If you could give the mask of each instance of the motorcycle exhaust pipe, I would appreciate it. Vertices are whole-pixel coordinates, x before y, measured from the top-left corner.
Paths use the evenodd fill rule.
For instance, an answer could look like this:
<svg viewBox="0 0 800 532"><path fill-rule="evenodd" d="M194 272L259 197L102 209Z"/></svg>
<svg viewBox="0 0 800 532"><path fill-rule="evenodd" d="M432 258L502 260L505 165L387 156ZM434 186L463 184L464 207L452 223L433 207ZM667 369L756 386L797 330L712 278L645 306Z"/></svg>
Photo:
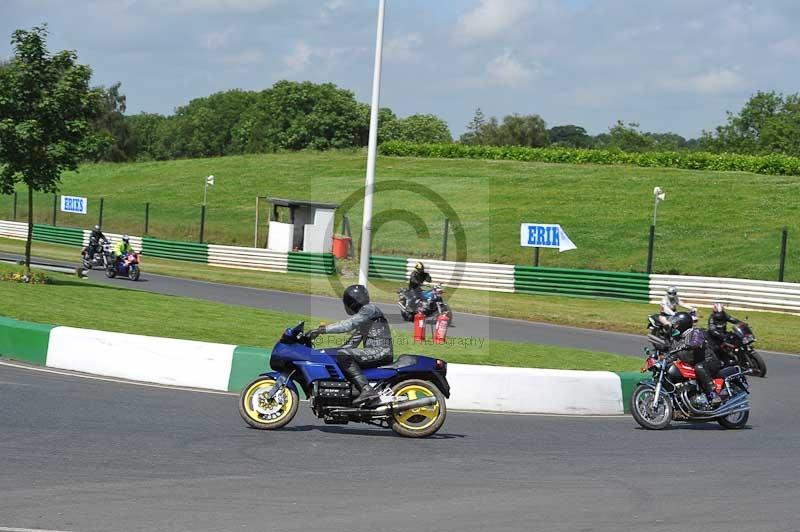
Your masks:
<svg viewBox="0 0 800 532"><path fill-rule="evenodd" d="M396 402L376 408L374 412L378 414L383 414L398 413L414 409L427 407L435 404L437 401L436 397L431 396L412 400L402 401Z"/></svg>

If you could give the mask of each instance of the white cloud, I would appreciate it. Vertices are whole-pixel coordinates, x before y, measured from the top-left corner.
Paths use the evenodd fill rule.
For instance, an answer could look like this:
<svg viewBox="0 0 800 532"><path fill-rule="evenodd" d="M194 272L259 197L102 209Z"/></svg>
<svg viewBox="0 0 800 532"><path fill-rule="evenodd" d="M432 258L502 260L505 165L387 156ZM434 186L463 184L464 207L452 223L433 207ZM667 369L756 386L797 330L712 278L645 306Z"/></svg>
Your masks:
<svg viewBox="0 0 800 532"><path fill-rule="evenodd" d="M283 61L289 69L296 72L304 70L309 64L313 52L312 48L302 41L296 43L291 53L284 57Z"/></svg>
<svg viewBox="0 0 800 532"><path fill-rule="evenodd" d="M413 60L416 54L415 53L423 43L423 37L418 33L411 33L406 35L388 40L385 46L384 53L387 59L406 62Z"/></svg>
<svg viewBox="0 0 800 532"><path fill-rule="evenodd" d="M216 50L221 48L226 45L229 41L231 34L231 30L226 30L224 31L214 31L201 34L199 39L200 41L200 46L209 50Z"/></svg>
<svg viewBox="0 0 800 532"><path fill-rule="evenodd" d="M480 0L479 4L472 10L459 17L455 31L456 37L463 40L488 39L498 36L509 29L517 23L534 8L534 2L527 0Z"/></svg>
<svg viewBox="0 0 800 532"><path fill-rule="evenodd" d="M237 65L256 64L263 63L265 59L265 55L263 51L259 49L252 48L233 53L222 55L222 62L232 65Z"/></svg>
<svg viewBox="0 0 800 532"><path fill-rule="evenodd" d="M272 7L276 4L276 0L173 0L166 2L162 0L144 0L144 4L158 11L167 11L192 14L199 11L204 12L224 13L233 11L236 12L255 12L263 9Z"/></svg>
<svg viewBox="0 0 800 532"><path fill-rule="evenodd" d="M711 95L724 93L736 90L744 86L745 82L738 74L728 69L715 70L687 77L666 79L661 81L661 85L666 88L676 90L688 90L703 94Z"/></svg>
<svg viewBox="0 0 800 532"><path fill-rule="evenodd" d="M518 87L526 84L534 77L535 71L527 67L512 56L510 50L496 57L487 65L486 70L488 81L492 84L514 87Z"/></svg>

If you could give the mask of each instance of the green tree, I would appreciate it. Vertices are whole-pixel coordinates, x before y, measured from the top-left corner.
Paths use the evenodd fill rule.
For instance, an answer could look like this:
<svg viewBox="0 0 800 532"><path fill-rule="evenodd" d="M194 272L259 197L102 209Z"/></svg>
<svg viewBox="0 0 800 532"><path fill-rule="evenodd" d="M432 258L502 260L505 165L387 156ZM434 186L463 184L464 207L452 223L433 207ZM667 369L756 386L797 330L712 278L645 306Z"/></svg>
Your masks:
<svg viewBox="0 0 800 532"><path fill-rule="evenodd" d="M432 114L416 114L405 118L395 120L387 124L384 130L384 140L400 140L417 143L452 143L452 136L447 125L443 120Z"/></svg>
<svg viewBox="0 0 800 532"><path fill-rule="evenodd" d="M638 123L632 122L625 124L619 119L616 124L610 128L607 137L598 136L595 140L595 146L633 152L638 152L647 151L653 149L654 143L653 139L640 131Z"/></svg>
<svg viewBox="0 0 800 532"><path fill-rule="evenodd" d="M545 121L537 114L525 115L513 114L504 117L502 123L497 129L496 138L492 144L511 146L542 147L549 144L546 125Z"/></svg>
<svg viewBox="0 0 800 532"><path fill-rule="evenodd" d="M28 188L28 232L26 246L26 272L30 275L30 257L33 220L33 191L56 192L63 170L75 170L85 151L85 142L91 135L91 121L96 117L99 107L99 92L90 88L91 69L87 66L77 64L76 52L64 51L51 55L46 48L47 28L42 26L32 30L16 30L10 40L15 54L8 68L0 69L0 161L3 165L0 171L0 193L12 193L17 182L23 182Z"/></svg>
<svg viewBox="0 0 800 532"><path fill-rule="evenodd" d="M101 93L99 115L92 123L97 133L98 141L92 155L95 161L103 161L120 162L132 160L135 156L135 142L128 123L125 119L126 101L126 96L120 92L121 83L119 82L107 88L101 86L96 89Z"/></svg>
<svg viewBox="0 0 800 532"><path fill-rule="evenodd" d="M482 133L487 123L486 118L479 106L475 111L473 118L467 126L467 132L462 135L459 140L461 143L471 145L478 145L485 144L482 137Z"/></svg>
<svg viewBox="0 0 800 532"><path fill-rule="evenodd" d="M550 143L557 146L573 148L589 148L592 144L592 139L584 128L576 125L563 125L551 127L548 131L548 136Z"/></svg>
<svg viewBox="0 0 800 532"><path fill-rule="evenodd" d="M161 125L167 120L163 115L151 113L141 113L139 114L125 117L125 120L130 130L134 143L134 151L136 159L141 161L154 160L163 160L169 158L168 154L163 143L162 135L163 131Z"/></svg>

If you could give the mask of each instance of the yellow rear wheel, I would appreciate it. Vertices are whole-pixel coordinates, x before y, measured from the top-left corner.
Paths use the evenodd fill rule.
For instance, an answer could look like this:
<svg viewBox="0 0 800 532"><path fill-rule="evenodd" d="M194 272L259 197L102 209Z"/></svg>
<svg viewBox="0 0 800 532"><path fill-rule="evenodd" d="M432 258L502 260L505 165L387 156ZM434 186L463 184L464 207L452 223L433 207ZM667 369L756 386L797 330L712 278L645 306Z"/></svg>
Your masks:
<svg viewBox="0 0 800 532"><path fill-rule="evenodd" d="M259 377L246 386L240 397L239 410L241 417L252 427L263 430L271 430L281 428L291 421L298 409L299 399L296 393L287 387L277 393L272 399L268 399L268 393L276 383L275 379L268 377Z"/></svg>
<svg viewBox="0 0 800 532"><path fill-rule="evenodd" d="M429 436L437 432L444 422L446 417L446 409L445 398L439 389L430 382L416 379L399 382L392 387L393 395L399 397L405 397L410 400L433 396L437 399L435 404L425 407L394 413L390 422L392 430L405 437L424 437Z"/></svg>

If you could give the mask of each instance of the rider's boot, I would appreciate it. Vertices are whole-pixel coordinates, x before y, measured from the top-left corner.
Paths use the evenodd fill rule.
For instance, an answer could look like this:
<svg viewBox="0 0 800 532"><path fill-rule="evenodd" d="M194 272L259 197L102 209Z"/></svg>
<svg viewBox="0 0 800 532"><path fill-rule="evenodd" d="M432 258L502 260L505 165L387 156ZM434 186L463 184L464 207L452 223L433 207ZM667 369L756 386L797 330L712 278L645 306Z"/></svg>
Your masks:
<svg viewBox="0 0 800 532"><path fill-rule="evenodd" d="M722 399L716 391L711 391L706 394L709 401L711 407L714 408L718 407L722 403Z"/></svg>
<svg viewBox="0 0 800 532"><path fill-rule="evenodd" d="M360 392L359 396L352 401L355 406L359 406L369 402L379 397L378 393L370 386L368 381L363 375L353 376L353 380Z"/></svg>

